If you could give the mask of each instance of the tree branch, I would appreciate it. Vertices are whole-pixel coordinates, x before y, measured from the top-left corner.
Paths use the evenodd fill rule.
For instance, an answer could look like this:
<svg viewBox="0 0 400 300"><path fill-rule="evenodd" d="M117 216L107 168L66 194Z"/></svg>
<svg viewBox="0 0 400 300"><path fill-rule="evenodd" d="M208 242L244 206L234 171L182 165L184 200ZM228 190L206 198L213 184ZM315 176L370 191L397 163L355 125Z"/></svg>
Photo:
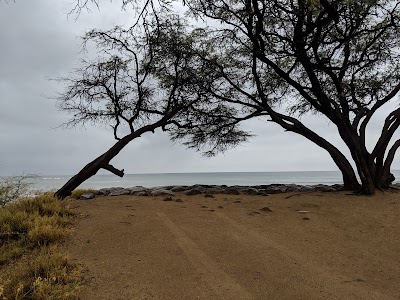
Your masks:
<svg viewBox="0 0 400 300"><path fill-rule="evenodd" d="M109 164L102 164L101 167L102 168L109 171L114 174L120 177L123 177L124 175L124 169L120 170L117 169L113 166Z"/></svg>

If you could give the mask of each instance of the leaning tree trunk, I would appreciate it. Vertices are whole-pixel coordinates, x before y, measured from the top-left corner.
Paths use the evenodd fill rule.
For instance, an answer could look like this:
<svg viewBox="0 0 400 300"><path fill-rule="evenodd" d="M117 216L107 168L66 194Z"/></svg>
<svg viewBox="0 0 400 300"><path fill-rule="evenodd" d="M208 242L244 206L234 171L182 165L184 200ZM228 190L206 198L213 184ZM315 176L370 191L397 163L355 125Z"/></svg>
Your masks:
<svg viewBox="0 0 400 300"><path fill-rule="evenodd" d="M101 169L105 169L121 177L125 176L124 175L124 170L119 170L115 168L109 164L110 160L116 156L132 139L125 139L130 136L127 136L119 141L105 153L86 165L81 171L74 176L62 187L54 194L58 199L63 199L71 195L72 191L88 179L93 176Z"/></svg>
<svg viewBox="0 0 400 300"><path fill-rule="evenodd" d="M272 119L272 121L278 124L287 130L298 134L304 137L317 145L327 151L341 172L343 180L343 189L346 190L356 191L360 189L360 185L358 181L353 168L345 156L333 145L313 131L311 130L298 120L288 116L274 112L269 107L265 107Z"/></svg>
<svg viewBox="0 0 400 300"><path fill-rule="evenodd" d="M123 178L124 174L124 170L119 170L114 167L110 165L110 161L128 144L134 139L140 137L143 133L148 132L153 132L157 128L165 125L168 119L172 116L174 112L172 112L165 115L158 121L150 125L147 125L142 127L119 140L107 151L103 154L91 162L86 165L79 173L74 176L62 187L54 194L58 199L63 199L71 195L72 191L85 181L96 174L100 169L104 169L109 171Z"/></svg>

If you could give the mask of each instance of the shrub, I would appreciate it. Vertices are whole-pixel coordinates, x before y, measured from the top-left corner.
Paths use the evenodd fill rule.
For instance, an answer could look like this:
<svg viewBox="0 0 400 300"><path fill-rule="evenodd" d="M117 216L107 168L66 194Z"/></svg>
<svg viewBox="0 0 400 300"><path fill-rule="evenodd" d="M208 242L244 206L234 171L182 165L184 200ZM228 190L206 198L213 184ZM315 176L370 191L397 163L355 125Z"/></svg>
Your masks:
<svg viewBox="0 0 400 300"><path fill-rule="evenodd" d="M0 207L1 207L9 203L14 201L27 194L29 187L32 183L32 179L36 177L35 175L20 175L22 176L7 177L0 179Z"/></svg>

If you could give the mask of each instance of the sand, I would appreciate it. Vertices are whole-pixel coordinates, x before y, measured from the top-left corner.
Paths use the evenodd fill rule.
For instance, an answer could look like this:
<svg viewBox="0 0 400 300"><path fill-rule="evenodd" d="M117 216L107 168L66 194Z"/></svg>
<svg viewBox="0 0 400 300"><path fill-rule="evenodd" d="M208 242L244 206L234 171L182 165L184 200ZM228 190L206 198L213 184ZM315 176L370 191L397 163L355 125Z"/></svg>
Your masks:
<svg viewBox="0 0 400 300"><path fill-rule="evenodd" d="M82 291L82 299L295 299L400 299L400 192L378 193L375 197L353 196L345 192L313 193L289 193L265 196L237 196L217 195L213 198L206 198L202 195L190 196L178 194L172 198L183 202L163 201L164 197L142 197L134 196L98 197L93 200L76 200L71 203L72 208L83 215L78 222L76 230L67 245L67 249L73 260L82 264L85 269L85 285Z"/></svg>

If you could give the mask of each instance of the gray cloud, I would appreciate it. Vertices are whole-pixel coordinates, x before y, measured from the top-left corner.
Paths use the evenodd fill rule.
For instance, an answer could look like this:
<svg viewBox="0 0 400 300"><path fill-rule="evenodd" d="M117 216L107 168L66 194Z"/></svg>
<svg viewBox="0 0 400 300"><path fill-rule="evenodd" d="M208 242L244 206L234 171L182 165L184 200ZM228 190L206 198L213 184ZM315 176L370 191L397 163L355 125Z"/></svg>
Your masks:
<svg viewBox="0 0 400 300"><path fill-rule="evenodd" d="M93 13L81 15L76 21L73 16L67 17L68 12L71 8L71 1L52 1L48 0L26 1L19 0L15 3L0 2L0 44L0 175L10 175L23 173L52 174L74 174L87 163L108 149L113 143L112 132L104 128L91 127L84 130L53 129L68 119L66 114L58 111L54 101L47 99L61 89L57 82L48 79L67 74L79 63L80 51L80 41L78 37L92 27L108 28L114 25L127 23L130 18L129 12L121 12L118 4L105 1L99 13L94 7ZM234 171L322 170L336 170L335 166L328 155L310 142L301 137L283 131L280 127L263 119L246 122L243 126L257 135L245 144L213 158L205 158L195 151L187 150L181 145L170 142L167 135L158 130L155 134L147 134L130 144L113 162L116 167L125 169L127 173ZM304 121L341 149L345 149L333 126L316 117L306 117ZM375 140L380 130L382 118L388 111L383 111L370 127L371 141ZM394 166L400 162L397 157Z"/></svg>

